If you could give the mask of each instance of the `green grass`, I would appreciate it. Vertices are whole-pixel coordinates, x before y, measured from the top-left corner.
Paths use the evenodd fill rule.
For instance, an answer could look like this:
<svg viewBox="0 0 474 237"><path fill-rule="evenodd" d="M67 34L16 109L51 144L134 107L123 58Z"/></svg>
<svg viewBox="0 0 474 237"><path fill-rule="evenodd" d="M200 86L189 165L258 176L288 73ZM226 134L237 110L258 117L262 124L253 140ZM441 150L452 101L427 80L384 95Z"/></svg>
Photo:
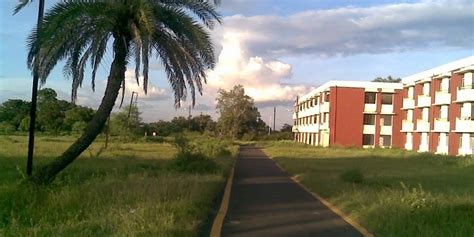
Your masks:
<svg viewBox="0 0 474 237"><path fill-rule="evenodd" d="M231 153L225 156L214 157L219 167L215 173L197 174L170 171L169 167L176 150L173 146L167 143L124 143L114 140L106 151L100 151L104 141L98 140L69 167L59 175L52 185L45 187L36 187L23 181L27 142L27 136L0 136L0 236L197 236L205 234L211 210L222 189L236 153L236 147L229 145ZM38 137L35 150L35 166L45 163L61 153L74 141L74 137ZM200 143L216 143L208 138L200 137Z"/></svg>
<svg viewBox="0 0 474 237"><path fill-rule="evenodd" d="M296 177L306 186L340 208L346 213L378 236L474 236L474 157L451 157L393 149L364 149L320 148L286 141L261 143L266 153L273 157L283 168Z"/></svg>

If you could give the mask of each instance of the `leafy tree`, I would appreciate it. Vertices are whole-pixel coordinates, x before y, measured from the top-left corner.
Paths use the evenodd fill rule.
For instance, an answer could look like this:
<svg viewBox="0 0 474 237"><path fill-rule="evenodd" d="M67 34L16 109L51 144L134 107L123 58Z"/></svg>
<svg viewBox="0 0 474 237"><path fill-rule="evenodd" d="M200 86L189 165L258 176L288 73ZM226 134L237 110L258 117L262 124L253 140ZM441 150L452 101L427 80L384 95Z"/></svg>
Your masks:
<svg viewBox="0 0 474 237"><path fill-rule="evenodd" d="M93 109L81 106L74 106L74 107L66 111L64 117L63 126L64 130L68 130L66 131L72 130L74 124L79 122L83 122L87 124L92 118L94 113Z"/></svg>
<svg viewBox="0 0 474 237"><path fill-rule="evenodd" d="M201 115L193 117L191 120L191 125L190 130L193 131L197 131L201 133L204 133L204 131L214 131L216 127L216 122L211 119L213 118L209 115L205 115L201 114Z"/></svg>
<svg viewBox="0 0 474 237"><path fill-rule="evenodd" d="M19 127L23 118L28 116L28 113L30 108L30 104L29 102L17 99L11 99L6 101L0 105L0 122L3 122L8 123L13 126L15 131L16 130L20 128Z"/></svg>
<svg viewBox="0 0 474 237"><path fill-rule="evenodd" d="M377 82L394 83L399 83L401 82L401 78L395 78L389 75L389 76L385 77L387 78L382 77L378 77L371 81L373 82Z"/></svg>
<svg viewBox="0 0 474 237"><path fill-rule="evenodd" d="M140 114L141 114L136 106L132 106L131 108L123 108L121 112L112 115L111 120L111 134L114 135L127 136L131 136L141 134L141 119Z"/></svg>
<svg viewBox="0 0 474 237"><path fill-rule="evenodd" d="M216 108L219 110L220 116L218 122L218 126L221 134L235 138L240 138L244 133L251 132L258 132L261 128L262 123L265 124L260 118L260 114L254 104L254 100L250 96L246 95L242 85L235 85L231 91L219 90L217 98L217 104Z"/></svg>
<svg viewBox="0 0 474 237"><path fill-rule="evenodd" d="M61 130L65 116L65 112L73 107L73 105L66 101L57 99L57 94L54 90L49 88L46 88L38 91L38 98L37 121L37 125L40 130L44 132L58 132Z"/></svg>
<svg viewBox="0 0 474 237"><path fill-rule="evenodd" d="M183 131L183 128L178 126L174 123L167 121L160 120L160 121L148 124L144 126L147 133L147 134L152 135L154 131L158 136L168 136L171 134L175 133L179 133Z"/></svg>
<svg viewBox="0 0 474 237"><path fill-rule="evenodd" d="M183 129L189 129L190 125L190 124L189 120L182 116L178 116L180 117L175 117L171 120L171 124L172 123L178 127L182 128Z"/></svg>
<svg viewBox="0 0 474 237"><path fill-rule="evenodd" d="M280 130L282 132L292 132L292 125L287 124L285 123Z"/></svg>
<svg viewBox="0 0 474 237"><path fill-rule="evenodd" d="M175 106L179 106L181 100L186 98L188 88L194 101L196 88L200 94L202 90L202 82L206 77L205 71L215 66L214 52L209 34L205 27L211 28L221 18L215 9L215 4L209 1L195 0L120 0L96 1L67 1L56 3L48 12L38 30L34 30L29 37L28 67L44 82L51 71L60 60L66 59L64 72L72 78L72 87L71 100L76 100L77 90L82 84L84 76L84 70L89 60L92 66L92 88L95 88L95 75L107 48L109 40L112 40L112 50L113 56L104 96L98 110L88 124L83 135L62 154L49 164L38 170L33 176L33 180L39 183L50 183L57 174L77 158L94 140L102 129L115 103L120 89L125 90L125 73L128 59L134 59L136 67L135 72L137 80L142 68L143 88L147 93L149 56L154 54L161 60L175 95ZM197 19L204 23L204 27L196 22ZM196 17L188 15L193 13Z"/></svg>

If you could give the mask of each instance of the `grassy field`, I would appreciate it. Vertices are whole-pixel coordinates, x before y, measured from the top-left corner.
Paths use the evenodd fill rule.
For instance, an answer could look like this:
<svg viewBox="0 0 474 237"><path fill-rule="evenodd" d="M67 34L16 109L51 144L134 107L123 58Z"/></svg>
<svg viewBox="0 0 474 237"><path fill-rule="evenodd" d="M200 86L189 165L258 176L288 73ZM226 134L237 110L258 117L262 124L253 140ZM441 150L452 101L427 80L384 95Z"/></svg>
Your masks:
<svg viewBox="0 0 474 237"><path fill-rule="evenodd" d="M27 136L0 136L0 236L199 236L205 234L213 201L217 198L223 187L237 149L228 142L230 153L213 158L218 164L218 170L211 173L176 172L169 169L173 157L176 153L176 149L168 143L125 143L114 140L106 151L100 151L104 141L98 141L69 167L59 175L52 185L45 187L35 187L23 181L27 141ZM61 153L75 139L71 137L38 137L35 151L35 165L44 163ZM207 144L208 150L214 141L201 137L200 144Z"/></svg>
<svg viewBox="0 0 474 237"><path fill-rule="evenodd" d="M402 150L390 149L361 149L319 148L291 142L269 142L261 144L266 153L273 157L283 168L293 175L311 190L317 193L337 206L368 229L377 236L474 236L474 158L457 158L428 154L421 154Z"/></svg>

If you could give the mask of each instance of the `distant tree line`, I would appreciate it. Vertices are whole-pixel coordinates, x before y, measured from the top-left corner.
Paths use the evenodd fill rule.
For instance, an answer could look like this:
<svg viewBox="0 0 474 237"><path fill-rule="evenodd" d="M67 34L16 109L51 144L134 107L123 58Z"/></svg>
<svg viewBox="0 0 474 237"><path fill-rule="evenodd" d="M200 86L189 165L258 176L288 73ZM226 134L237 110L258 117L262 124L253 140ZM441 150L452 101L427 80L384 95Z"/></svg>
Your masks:
<svg viewBox="0 0 474 237"><path fill-rule="evenodd" d="M76 105L64 100L59 100L57 97L57 93L52 89L46 88L38 91L38 102L36 126L37 131L48 133L60 134L61 133L81 133L94 114L94 110L90 108ZM0 133L11 133L17 131L28 131L29 125L29 118L30 102L18 99L10 99L0 104Z"/></svg>
<svg viewBox="0 0 474 237"><path fill-rule="evenodd" d="M125 106L118 112L112 113L109 126L109 135L114 136L128 137L149 136L157 135L163 137L182 132L193 132L204 133L218 137L249 140L266 139L291 139L291 125L285 124L279 132L275 131L268 135L270 127L261 119L260 114L251 97L245 94L244 88L239 85L228 91L220 90L218 95L216 108L220 116L216 122L210 115L202 114L186 118L182 116L175 117L170 121L161 120L154 122L146 123L142 121L141 114L137 106ZM95 112L92 108L76 105L67 101L58 99L57 94L53 89L46 88L39 91L36 130L48 134L77 134L82 133ZM30 102L18 99L10 99L0 104L0 133L28 132L29 124L29 118Z"/></svg>

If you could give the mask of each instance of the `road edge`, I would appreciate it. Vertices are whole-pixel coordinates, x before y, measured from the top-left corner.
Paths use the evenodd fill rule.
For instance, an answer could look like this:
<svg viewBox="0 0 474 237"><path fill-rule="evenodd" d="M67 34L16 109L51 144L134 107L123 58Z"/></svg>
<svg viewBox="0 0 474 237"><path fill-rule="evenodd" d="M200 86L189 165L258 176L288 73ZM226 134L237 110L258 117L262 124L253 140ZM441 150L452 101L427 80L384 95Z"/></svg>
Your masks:
<svg viewBox="0 0 474 237"><path fill-rule="evenodd" d="M228 210L230 199L231 189L233 181L235 166L236 162L234 162L234 164L229 175L225 188L220 207L214 219L211 229L210 233L210 237L220 237L224 220ZM237 155L237 160L239 156L240 155Z"/></svg>

